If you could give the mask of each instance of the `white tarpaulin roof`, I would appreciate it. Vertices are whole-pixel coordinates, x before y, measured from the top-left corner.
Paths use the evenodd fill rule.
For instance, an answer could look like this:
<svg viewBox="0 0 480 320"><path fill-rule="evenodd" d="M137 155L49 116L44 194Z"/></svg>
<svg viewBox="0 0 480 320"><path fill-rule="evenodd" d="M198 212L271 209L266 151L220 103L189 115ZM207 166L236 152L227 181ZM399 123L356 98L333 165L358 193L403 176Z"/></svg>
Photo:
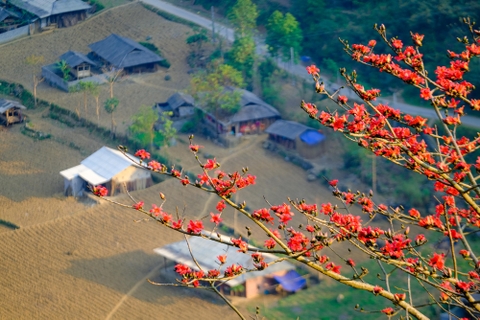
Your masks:
<svg viewBox="0 0 480 320"><path fill-rule="evenodd" d="M246 254L238 252L238 248L228 246L224 244L194 236L189 239L191 250L196 260L205 272L211 269L219 269L216 257L220 255L226 254L227 258L226 263L220 267L221 275L226 268L234 263L239 264L245 268L250 269L254 269L253 261L251 257L251 252ZM154 249L154 252L171 260L186 265L192 269L199 270L192 258L186 242L187 241L183 240L158 248ZM247 279L265 276L279 271L295 269L294 265L286 261L282 261L274 264L264 270L256 272L248 272L234 279L230 280L226 283L228 286L233 287L244 283ZM276 255L265 253L261 253L267 263L271 262L277 259ZM222 242L230 243L230 237L220 235ZM211 236L216 238L216 235Z"/></svg>
<svg viewBox="0 0 480 320"><path fill-rule="evenodd" d="M100 149L82 161L80 165L71 168L60 172L60 174L69 180L79 176L92 185L97 185L102 184L112 179L116 175L132 165L135 164L119 151L104 146ZM127 155L133 159L137 159L129 154Z"/></svg>

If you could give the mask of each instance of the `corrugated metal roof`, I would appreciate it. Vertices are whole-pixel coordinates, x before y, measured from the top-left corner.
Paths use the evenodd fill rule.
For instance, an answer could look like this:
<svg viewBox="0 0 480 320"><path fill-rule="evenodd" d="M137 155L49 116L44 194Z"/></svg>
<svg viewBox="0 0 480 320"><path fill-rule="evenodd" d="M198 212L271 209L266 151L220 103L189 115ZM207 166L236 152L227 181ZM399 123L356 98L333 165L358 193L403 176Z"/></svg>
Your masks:
<svg viewBox="0 0 480 320"><path fill-rule="evenodd" d="M64 60L67 64L69 66L73 68L85 62L91 65L96 66L96 63L91 60L85 55L79 52L73 51L68 51L60 56L59 59L60 61Z"/></svg>
<svg viewBox="0 0 480 320"><path fill-rule="evenodd" d="M112 34L103 40L88 45L90 49L102 58L117 68L125 68L149 63L160 62L164 59L136 42L128 38L120 36L116 34Z"/></svg>
<svg viewBox="0 0 480 320"><path fill-rule="evenodd" d="M264 104L250 104L243 107L235 114L230 118L229 122L234 122L249 121L262 119L276 117L280 117L279 113L274 111Z"/></svg>
<svg viewBox="0 0 480 320"><path fill-rule="evenodd" d="M0 113L3 113L8 110L15 107L21 109L25 109L27 108L18 102L12 100L4 99L0 99Z"/></svg>
<svg viewBox="0 0 480 320"><path fill-rule="evenodd" d="M107 179L107 181L133 164L128 158L119 151L104 146L88 157L81 162L81 164L93 171L97 174ZM134 156L128 155L132 158Z"/></svg>
<svg viewBox="0 0 480 320"><path fill-rule="evenodd" d="M171 96L167 101L167 103L172 109L173 110L179 107L179 106L186 105L193 106L194 104L194 99L191 95L181 92L177 92Z"/></svg>
<svg viewBox="0 0 480 320"><path fill-rule="evenodd" d="M82 164L79 165L60 172L61 175L66 178L66 179L71 180L76 177L79 176L90 184L93 185L100 185L110 180L96 173Z"/></svg>
<svg viewBox="0 0 480 320"><path fill-rule="evenodd" d="M50 17L48 16L59 14L76 11L87 10L91 8L91 6L84 2L80 0L10 0L9 3L17 7L27 11L41 18Z"/></svg>
<svg viewBox="0 0 480 320"><path fill-rule="evenodd" d="M316 130L297 122L284 120L277 120L265 130L266 133L273 134L293 140L307 130Z"/></svg>
<svg viewBox="0 0 480 320"><path fill-rule="evenodd" d="M189 242L191 249L196 260L206 273L209 269L218 269L219 265L216 261L216 256L226 254L227 256L227 262L219 268L222 275L226 267L230 266L234 263L239 264L248 269L255 269L250 254L245 254L238 252L238 248L228 246L224 244L197 237L190 237ZM187 245L185 241L179 241L153 250L158 254L163 256L173 261L187 265L192 269L198 270L198 268L192 259ZM294 265L285 261L274 264L264 270L256 272L249 272L227 282L226 284L232 287L243 283L248 279L267 275L284 270L291 270L295 269ZM262 253L266 263L274 261L278 258L272 254ZM230 237L220 235L222 242L230 243ZM218 239L214 234L211 236Z"/></svg>

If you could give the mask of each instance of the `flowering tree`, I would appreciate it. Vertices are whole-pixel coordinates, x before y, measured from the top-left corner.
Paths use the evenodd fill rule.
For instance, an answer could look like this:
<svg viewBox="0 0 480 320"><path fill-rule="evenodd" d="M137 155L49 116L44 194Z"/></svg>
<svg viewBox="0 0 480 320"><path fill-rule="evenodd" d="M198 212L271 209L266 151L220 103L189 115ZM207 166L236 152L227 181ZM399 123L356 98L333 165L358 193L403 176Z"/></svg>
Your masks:
<svg viewBox="0 0 480 320"><path fill-rule="evenodd" d="M328 92L320 79L320 70L313 65L306 68L314 79L316 91L336 103L337 110L319 111L314 104L302 101L301 106L310 117L331 128L376 155L433 180L437 203L434 212L420 212L414 208L394 207L374 202L371 194L340 189L337 179L329 181L336 203L315 204L289 198L282 204L269 204L263 208L247 209L246 202L234 202L232 195L255 183L256 178L245 169L240 172L227 173L220 170L220 165L214 158L202 163L198 157L199 146L190 141L190 148L199 165L200 172L194 181L182 172L150 159L150 154L143 149L134 153L139 159L130 159L146 169L178 179L180 183L218 196L217 213L212 213L210 221L192 220L186 216L174 218L159 205L153 204L150 211L142 201L123 205L139 211L166 227L187 235L220 241L214 234L227 206L234 208L255 223L257 227L267 235L262 248L251 247L243 238L232 238L228 244L251 256L256 270L262 270L284 259L294 260L317 272L348 286L386 300L391 305L380 311L387 316L404 315L422 319L427 319L411 288L411 281L416 281L429 298L427 305L437 305L445 312L450 312L450 306L458 306L475 319L480 311L480 302L473 296L479 289L480 262L470 240L480 228L480 178L479 133L472 137L460 136L457 131L468 107L474 111L480 111L480 100L468 97L475 86L463 79L465 73L469 71L469 61L480 56L480 33L469 19L464 19L472 35L459 40L465 49L460 52L447 51L452 63L448 66L437 66L433 76L428 73L421 50L424 35L411 33L412 45L407 46L398 38L388 39L384 25L374 27L392 53L376 53L376 40L369 41L367 45L343 43L345 51L356 61L403 80L406 84L417 88L420 96L428 102L438 118L438 125L430 126L425 118L404 113L376 100L380 93L379 89L367 89L358 82L356 74L341 70L347 84L362 101L350 103L339 91ZM181 286L208 287L219 294L216 286L250 271L241 265L222 266L224 257L218 257L220 268L211 270L193 269L181 264L175 266ZM362 262L339 256L347 268L331 260L326 251L333 243L347 243L365 257L377 262L380 282L367 280L366 274L373 271L362 266ZM389 280L392 271L387 271L387 267L405 277L405 287L392 286ZM447 252L436 250L428 243L433 239L444 239L448 246ZM267 264L261 256L265 252L278 254L280 258ZM291 225L293 214L300 214L306 223L298 227ZM94 194L103 198L108 192L103 186L91 187ZM359 206L365 215L353 215L353 206ZM387 223L371 226L374 220L381 220ZM239 311L232 307L243 319Z"/></svg>

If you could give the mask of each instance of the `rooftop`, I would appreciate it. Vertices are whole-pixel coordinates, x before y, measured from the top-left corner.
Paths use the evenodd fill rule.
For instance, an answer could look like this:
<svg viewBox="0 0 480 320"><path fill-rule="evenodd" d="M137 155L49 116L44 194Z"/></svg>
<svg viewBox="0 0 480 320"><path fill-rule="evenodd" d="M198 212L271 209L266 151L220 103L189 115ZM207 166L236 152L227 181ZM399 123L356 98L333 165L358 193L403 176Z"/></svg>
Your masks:
<svg viewBox="0 0 480 320"><path fill-rule="evenodd" d="M41 18L50 17L48 16L59 14L76 11L87 10L92 7L86 3L80 0L10 0L9 3L15 6L31 13Z"/></svg>

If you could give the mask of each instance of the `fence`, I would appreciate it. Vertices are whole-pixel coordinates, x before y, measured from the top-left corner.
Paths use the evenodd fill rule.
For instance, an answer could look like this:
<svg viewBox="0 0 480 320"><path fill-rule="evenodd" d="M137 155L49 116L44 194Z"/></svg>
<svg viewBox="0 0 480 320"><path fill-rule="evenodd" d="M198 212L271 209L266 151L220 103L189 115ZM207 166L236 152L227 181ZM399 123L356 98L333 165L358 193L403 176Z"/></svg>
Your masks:
<svg viewBox="0 0 480 320"><path fill-rule="evenodd" d="M27 26L20 27L0 34L0 44L8 42L13 40L17 38L29 35L29 25L25 25Z"/></svg>

